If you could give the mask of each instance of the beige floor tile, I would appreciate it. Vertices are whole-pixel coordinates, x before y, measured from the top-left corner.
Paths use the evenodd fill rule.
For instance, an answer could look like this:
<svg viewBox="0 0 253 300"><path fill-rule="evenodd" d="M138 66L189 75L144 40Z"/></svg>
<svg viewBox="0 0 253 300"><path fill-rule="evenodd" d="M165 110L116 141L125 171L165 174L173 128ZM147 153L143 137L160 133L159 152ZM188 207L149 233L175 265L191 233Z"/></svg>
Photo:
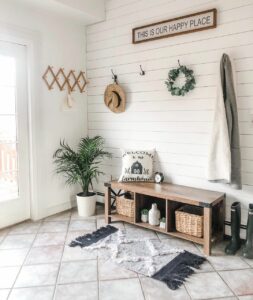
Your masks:
<svg viewBox="0 0 253 300"><path fill-rule="evenodd" d="M99 217L95 214L94 216L87 217L79 216L77 209L74 209L71 214L71 220L77 220L90 221L95 220Z"/></svg>
<svg viewBox="0 0 253 300"><path fill-rule="evenodd" d="M66 211L61 213L55 214L44 219L44 221L68 221L70 219L71 215L71 211L69 210L70 211Z"/></svg>
<svg viewBox="0 0 253 300"><path fill-rule="evenodd" d="M52 300L53 298L54 291L55 287L53 286L47 286L45 287L37 287L25 288L21 288L13 289L8 300Z"/></svg>
<svg viewBox="0 0 253 300"><path fill-rule="evenodd" d="M239 257L233 256L211 256L207 258L209 261L215 269L215 270L219 271L224 270L229 270L242 269L249 268L249 265L245 262Z"/></svg>
<svg viewBox="0 0 253 300"><path fill-rule="evenodd" d="M0 250L0 267L7 266L18 266L22 265L30 248L24 248L20 249L12 249Z"/></svg>
<svg viewBox="0 0 253 300"><path fill-rule="evenodd" d="M0 289L7 289L12 287L14 283L20 269L20 267L2 267L4 268L0 268Z"/></svg>
<svg viewBox="0 0 253 300"><path fill-rule="evenodd" d="M47 222L43 222L39 230L40 233L53 233L62 232L66 232L68 227L68 221L49 221Z"/></svg>
<svg viewBox="0 0 253 300"><path fill-rule="evenodd" d="M223 298L213 298L209 300L236 300L239 298L235 297L225 297Z"/></svg>
<svg viewBox="0 0 253 300"><path fill-rule="evenodd" d="M25 263L27 265L33 264L50 263L56 263L60 262L63 251L63 245L52 245L54 246L34 247L32 248L27 257Z"/></svg>
<svg viewBox="0 0 253 300"><path fill-rule="evenodd" d="M253 267L253 259L241 258L251 267Z"/></svg>
<svg viewBox="0 0 253 300"><path fill-rule="evenodd" d="M10 290L11 289L0 289L0 299L3 300L7 300Z"/></svg>
<svg viewBox="0 0 253 300"><path fill-rule="evenodd" d="M101 260L98 261L98 266L99 280L112 280L116 279L133 278L137 277L137 274L134 272L121 267L114 263L109 260L105 261Z"/></svg>
<svg viewBox="0 0 253 300"><path fill-rule="evenodd" d="M239 296L238 299L241 300L253 300L253 295L249 295L245 296Z"/></svg>
<svg viewBox="0 0 253 300"><path fill-rule="evenodd" d="M54 245L62 245L65 243L65 239L66 233L40 233L42 234L37 234L36 238L34 242L33 247L47 246Z"/></svg>
<svg viewBox="0 0 253 300"><path fill-rule="evenodd" d="M0 249L12 249L27 248L31 246L35 238L35 234L21 234L19 235L10 235L6 236L4 240L0 245Z"/></svg>
<svg viewBox="0 0 253 300"><path fill-rule="evenodd" d="M134 278L132 279L125 279L109 281L100 281L99 284L99 299L104 300L144 300L144 298L139 280L140 279Z"/></svg>
<svg viewBox="0 0 253 300"><path fill-rule="evenodd" d="M194 272L197 273L209 272L213 272L215 271L211 264L207 261L206 261L202 264L201 264L199 269L194 269Z"/></svg>
<svg viewBox="0 0 253 300"><path fill-rule="evenodd" d="M59 278L58 282L61 284L68 283L74 283L90 281L96 281L97 279L97 260L85 260L87 261L67 262L63 262L60 269Z"/></svg>
<svg viewBox="0 0 253 300"><path fill-rule="evenodd" d="M14 234L28 234L37 233L41 224L41 222L26 221L16 225L10 228L9 234L11 235Z"/></svg>
<svg viewBox="0 0 253 300"><path fill-rule="evenodd" d="M187 279L185 283L186 288L193 300L194 299L206 299L211 298L228 297L233 296L233 294L224 282L216 272L212 272L210 273L202 273L194 274Z"/></svg>
<svg viewBox="0 0 253 300"><path fill-rule="evenodd" d="M95 250L85 250L85 248L82 248L78 246L76 247L69 247L67 244L64 249L63 257L62 260L65 261L85 260L92 259L96 259L97 257L97 251Z"/></svg>
<svg viewBox="0 0 253 300"><path fill-rule="evenodd" d="M97 230L96 229L96 221L94 220L71 220L69 227L69 231L89 231L89 232Z"/></svg>
<svg viewBox="0 0 253 300"><path fill-rule="evenodd" d="M228 241L220 241L222 242L218 242L212 246L212 254L210 255L215 256L225 256L225 251L224 253L225 248L228 243ZM203 245L195 244L195 246L199 249L202 254L203 252Z"/></svg>
<svg viewBox="0 0 253 300"><path fill-rule="evenodd" d="M22 287L29 287L38 286L53 285L55 284L58 272L59 266L59 264L43 264L39 265L35 265L23 266L17 279L15 284L15 288Z"/></svg>
<svg viewBox="0 0 253 300"><path fill-rule="evenodd" d="M246 269L244 270L226 271L220 272L221 276L228 285L233 291L235 294L240 296L247 295L253 295L253 269Z"/></svg>
<svg viewBox="0 0 253 300"><path fill-rule="evenodd" d="M190 298L184 286L182 285L178 290L174 291L168 288L166 284L162 282L146 277L141 277L140 279L142 287L145 297L146 300L169 300L167 299L174 300L190 300Z"/></svg>
<svg viewBox="0 0 253 300"><path fill-rule="evenodd" d="M88 282L84 283L80 283L70 284L59 285L57 286L55 300L97 300L98 298L98 283L96 282Z"/></svg>

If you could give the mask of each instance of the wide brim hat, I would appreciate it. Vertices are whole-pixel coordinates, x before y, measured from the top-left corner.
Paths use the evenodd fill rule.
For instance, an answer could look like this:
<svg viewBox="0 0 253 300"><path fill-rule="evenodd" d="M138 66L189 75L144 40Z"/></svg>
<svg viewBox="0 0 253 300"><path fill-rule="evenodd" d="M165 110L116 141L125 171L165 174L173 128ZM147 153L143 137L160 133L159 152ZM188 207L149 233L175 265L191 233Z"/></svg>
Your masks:
<svg viewBox="0 0 253 300"><path fill-rule="evenodd" d="M126 99L126 95L122 87L116 83L114 83L107 86L104 95L104 102L105 104L112 112L117 113L121 113L125 111Z"/></svg>

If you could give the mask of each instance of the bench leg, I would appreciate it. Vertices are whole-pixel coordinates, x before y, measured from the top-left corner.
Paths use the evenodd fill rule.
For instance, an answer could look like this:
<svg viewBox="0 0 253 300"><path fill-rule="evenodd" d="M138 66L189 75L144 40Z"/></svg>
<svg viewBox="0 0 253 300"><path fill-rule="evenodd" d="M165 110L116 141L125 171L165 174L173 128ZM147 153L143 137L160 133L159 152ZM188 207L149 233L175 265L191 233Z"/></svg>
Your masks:
<svg viewBox="0 0 253 300"><path fill-rule="evenodd" d="M110 187L106 187L105 196L105 220L106 224L110 224L111 222L111 217L109 217L111 214L111 189Z"/></svg>
<svg viewBox="0 0 253 300"><path fill-rule="evenodd" d="M204 254L208 255L208 257L211 253L211 245L212 227L212 208L206 207L204 207Z"/></svg>
<svg viewBox="0 0 253 300"><path fill-rule="evenodd" d="M224 238L225 232L225 223L224 225L225 217L225 195L224 198L221 202L220 205L220 210L219 212L220 218L219 222L220 220L221 236L221 240L225 239Z"/></svg>

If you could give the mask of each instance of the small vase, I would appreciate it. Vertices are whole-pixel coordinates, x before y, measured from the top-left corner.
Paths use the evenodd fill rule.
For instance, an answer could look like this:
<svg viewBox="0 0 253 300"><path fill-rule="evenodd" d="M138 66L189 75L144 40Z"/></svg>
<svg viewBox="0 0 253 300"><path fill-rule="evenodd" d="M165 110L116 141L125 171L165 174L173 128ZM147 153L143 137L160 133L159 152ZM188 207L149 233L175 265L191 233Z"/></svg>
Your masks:
<svg viewBox="0 0 253 300"><path fill-rule="evenodd" d="M149 222L148 221L148 215L146 214L141 214L141 221L145 223Z"/></svg>
<svg viewBox="0 0 253 300"><path fill-rule="evenodd" d="M157 205L158 204L154 203L153 202L152 207L149 211L149 217L148 215L149 223L149 224L155 226L159 225L160 217L160 212L158 208L157 209Z"/></svg>
<svg viewBox="0 0 253 300"><path fill-rule="evenodd" d="M166 225L166 223L162 221L160 223L160 227L161 229L165 229Z"/></svg>

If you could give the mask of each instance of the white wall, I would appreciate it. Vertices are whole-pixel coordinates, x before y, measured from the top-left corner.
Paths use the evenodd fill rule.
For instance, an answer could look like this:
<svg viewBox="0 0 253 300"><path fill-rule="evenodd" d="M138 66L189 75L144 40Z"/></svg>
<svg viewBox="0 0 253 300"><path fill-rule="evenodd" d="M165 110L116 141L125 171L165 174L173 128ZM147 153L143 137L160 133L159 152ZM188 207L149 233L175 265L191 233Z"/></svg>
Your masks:
<svg viewBox="0 0 253 300"><path fill-rule="evenodd" d="M61 16L66 17L72 18L72 22L74 20L86 25L91 24L105 20L105 0L46 0L7 0L9 1L21 4L22 5L28 5L31 7L36 7L40 9L46 9L52 12L54 12Z"/></svg>
<svg viewBox="0 0 253 300"><path fill-rule="evenodd" d="M76 107L73 111L65 112L61 111L62 103L66 96L66 91L60 92L58 88L49 91L41 77L49 64L56 68L64 67L66 71L73 69L78 71L85 70L85 27L70 19L57 16L46 11L33 9L21 4L13 4L13 1L0 1L0 21L1 23L0 32L4 31L14 36L30 39L33 47L35 61L32 69L31 88L33 92L31 100L32 118L32 136L34 161L33 186L33 198L32 200L34 213L33 217L37 219L50 214L69 208L71 196L76 192L72 189L66 188L62 180L54 175L54 166L52 162L52 156L59 144L60 139L65 138L71 145L75 145L79 139L87 134L87 115L86 92L82 94L78 92L73 93L73 97L76 102Z"/></svg>
<svg viewBox="0 0 253 300"><path fill-rule="evenodd" d="M243 208L242 223L246 224L247 208L248 204L253 198L253 128L250 123L250 114L253 110L253 0L212 1L208 0L153 0L108 0L106 7L106 21L87 27L87 70L90 83L88 89L88 131L90 135L100 134L105 137L107 147L114 155L113 160L105 162L103 168L106 173L98 185L99 190L103 191L103 181L110 180L111 174L115 179L119 176L121 168L120 147L141 148L157 148L157 154L155 168L166 175L166 181L186 185L226 192L228 208L232 201L238 200L242 202ZM241 139L243 191L236 191L223 185L209 183L205 178L209 138L213 117L213 111L216 92L217 73L221 56L225 52L234 58L237 78L238 100ZM212 30L199 32L133 45L131 41L131 30L135 27L207 9L218 8L218 27ZM177 59L194 70L197 83L195 90L183 97L172 96L166 89L164 82L170 69L177 66ZM122 114L114 114L107 109L103 102L103 93L107 84L111 83L111 67L118 76L119 83L124 87L127 94L127 103L126 112ZM139 76L140 63L146 72L146 76ZM230 219L228 209L226 220Z"/></svg>

